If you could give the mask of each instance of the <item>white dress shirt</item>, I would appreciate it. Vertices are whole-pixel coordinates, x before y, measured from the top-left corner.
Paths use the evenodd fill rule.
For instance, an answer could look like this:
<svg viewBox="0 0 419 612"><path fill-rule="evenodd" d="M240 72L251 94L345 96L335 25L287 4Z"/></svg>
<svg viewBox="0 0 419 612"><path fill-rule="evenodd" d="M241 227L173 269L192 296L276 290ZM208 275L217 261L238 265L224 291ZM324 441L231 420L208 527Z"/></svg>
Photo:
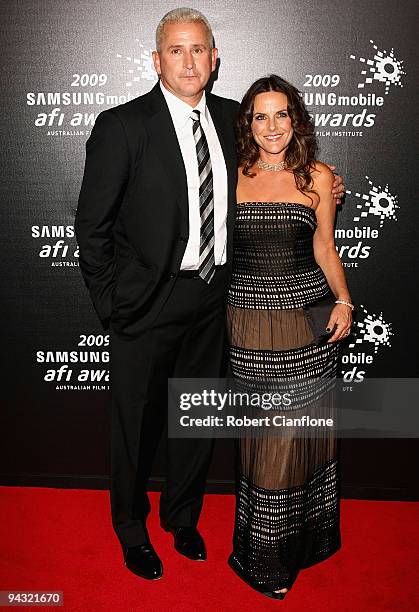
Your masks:
<svg viewBox="0 0 419 612"><path fill-rule="evenodd" d="M226 261L226 248L227 230L226 226L227 210L227 171L222 149L210 114L206 105L205 91L199 103L193 108L167 90L160 80L160 86L169 109L178 140L186 171L189 209L189 235L184 256L181 263L181 270L199 269L200 231L199 184L199 176L195 142L192 129L193 121L190 115L194 109L200 111L201 125L207 140L210 154L213 176L214 210L214 228L215 242L214 247L215 265L223 265Z"/></svg>

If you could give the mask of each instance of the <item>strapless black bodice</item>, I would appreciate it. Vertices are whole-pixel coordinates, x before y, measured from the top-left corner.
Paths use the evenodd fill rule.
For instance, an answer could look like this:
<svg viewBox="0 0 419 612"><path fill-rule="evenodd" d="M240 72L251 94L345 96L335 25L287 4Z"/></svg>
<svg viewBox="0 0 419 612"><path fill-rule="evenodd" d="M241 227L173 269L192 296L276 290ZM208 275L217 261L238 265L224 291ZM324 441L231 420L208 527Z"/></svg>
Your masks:
<svg viewBox="0 0 419 612"><path fill-rule="evenodd" d="M298 203L274 202L245 202L237 205L237 210L234 240L233 268L228 300L229 305L243 308L266 309L287 309L300 308L309 303L314 302L328 293L329 289L325 276L315 260L313 248L313 236L317 226L315 211L307 206Z"/></svg>

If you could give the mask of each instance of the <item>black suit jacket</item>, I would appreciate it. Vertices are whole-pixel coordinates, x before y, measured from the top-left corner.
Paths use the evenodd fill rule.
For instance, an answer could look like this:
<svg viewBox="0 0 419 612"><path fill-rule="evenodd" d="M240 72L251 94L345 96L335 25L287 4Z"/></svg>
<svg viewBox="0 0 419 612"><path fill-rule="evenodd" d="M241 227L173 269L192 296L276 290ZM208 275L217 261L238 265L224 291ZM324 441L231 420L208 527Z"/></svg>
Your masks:
<svg viewBox="0 0 419 612"><path fill-rule="evenodd" d="M108 330L110 319L115 330L131 335L139 334L154 320L169 294L181 264L189 234L188 201L186 172L171 116L158 82L150 92L127 103L100 113L86 145L86 163L75 222L75 228L79 249L80 267L95 308L104 328ZM239 103L207 93L207 105L218 135L226 163L228 179L227 260L231 265L237 172L234 125Z"/></svg>

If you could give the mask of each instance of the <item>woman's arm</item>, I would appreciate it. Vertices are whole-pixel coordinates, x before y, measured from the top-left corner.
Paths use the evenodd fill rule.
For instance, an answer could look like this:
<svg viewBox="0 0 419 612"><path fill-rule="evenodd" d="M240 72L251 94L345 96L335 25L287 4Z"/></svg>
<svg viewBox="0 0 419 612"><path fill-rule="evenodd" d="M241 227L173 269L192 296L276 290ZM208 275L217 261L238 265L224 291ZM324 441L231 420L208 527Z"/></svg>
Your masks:
<svg viewBox="0 0 419 612"><path fill-rule="evenodd" d="M320 201L316 210L317 226L313 241L315 259L325 275L330 287L337 299L351 302L351 298L348 290L343 267L336 249L334 237L334 226L336 211L336 203L331 192L332 187L335 177L329 168L321 162L316 162L316 169L313 173L313 187L320 197ZM333 342L341 339L348 335L352 322L352 311L350 307L342 304L337 304L332 312L327 328L332 329L336 324L336 330L327 342Z"/></svg>

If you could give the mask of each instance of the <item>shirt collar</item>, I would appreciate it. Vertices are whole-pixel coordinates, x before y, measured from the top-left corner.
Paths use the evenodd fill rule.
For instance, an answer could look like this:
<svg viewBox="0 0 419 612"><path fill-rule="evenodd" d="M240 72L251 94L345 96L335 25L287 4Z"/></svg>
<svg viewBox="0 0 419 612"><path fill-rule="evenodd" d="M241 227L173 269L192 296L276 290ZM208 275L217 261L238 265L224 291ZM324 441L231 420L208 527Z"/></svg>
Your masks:
<svg viewBox="0 0 419 612"><path fill-rule="evenodd" d="M192 111L196 110L200 111L201 118L201 122L205 129L208 124L208 110L206 104L206 95L204 91L199 103L193 108L185 102L166 89L160 79L160 87L170 111L174 123L180 126L185 127L188 123L192 121L191 116Z"/></svg>

